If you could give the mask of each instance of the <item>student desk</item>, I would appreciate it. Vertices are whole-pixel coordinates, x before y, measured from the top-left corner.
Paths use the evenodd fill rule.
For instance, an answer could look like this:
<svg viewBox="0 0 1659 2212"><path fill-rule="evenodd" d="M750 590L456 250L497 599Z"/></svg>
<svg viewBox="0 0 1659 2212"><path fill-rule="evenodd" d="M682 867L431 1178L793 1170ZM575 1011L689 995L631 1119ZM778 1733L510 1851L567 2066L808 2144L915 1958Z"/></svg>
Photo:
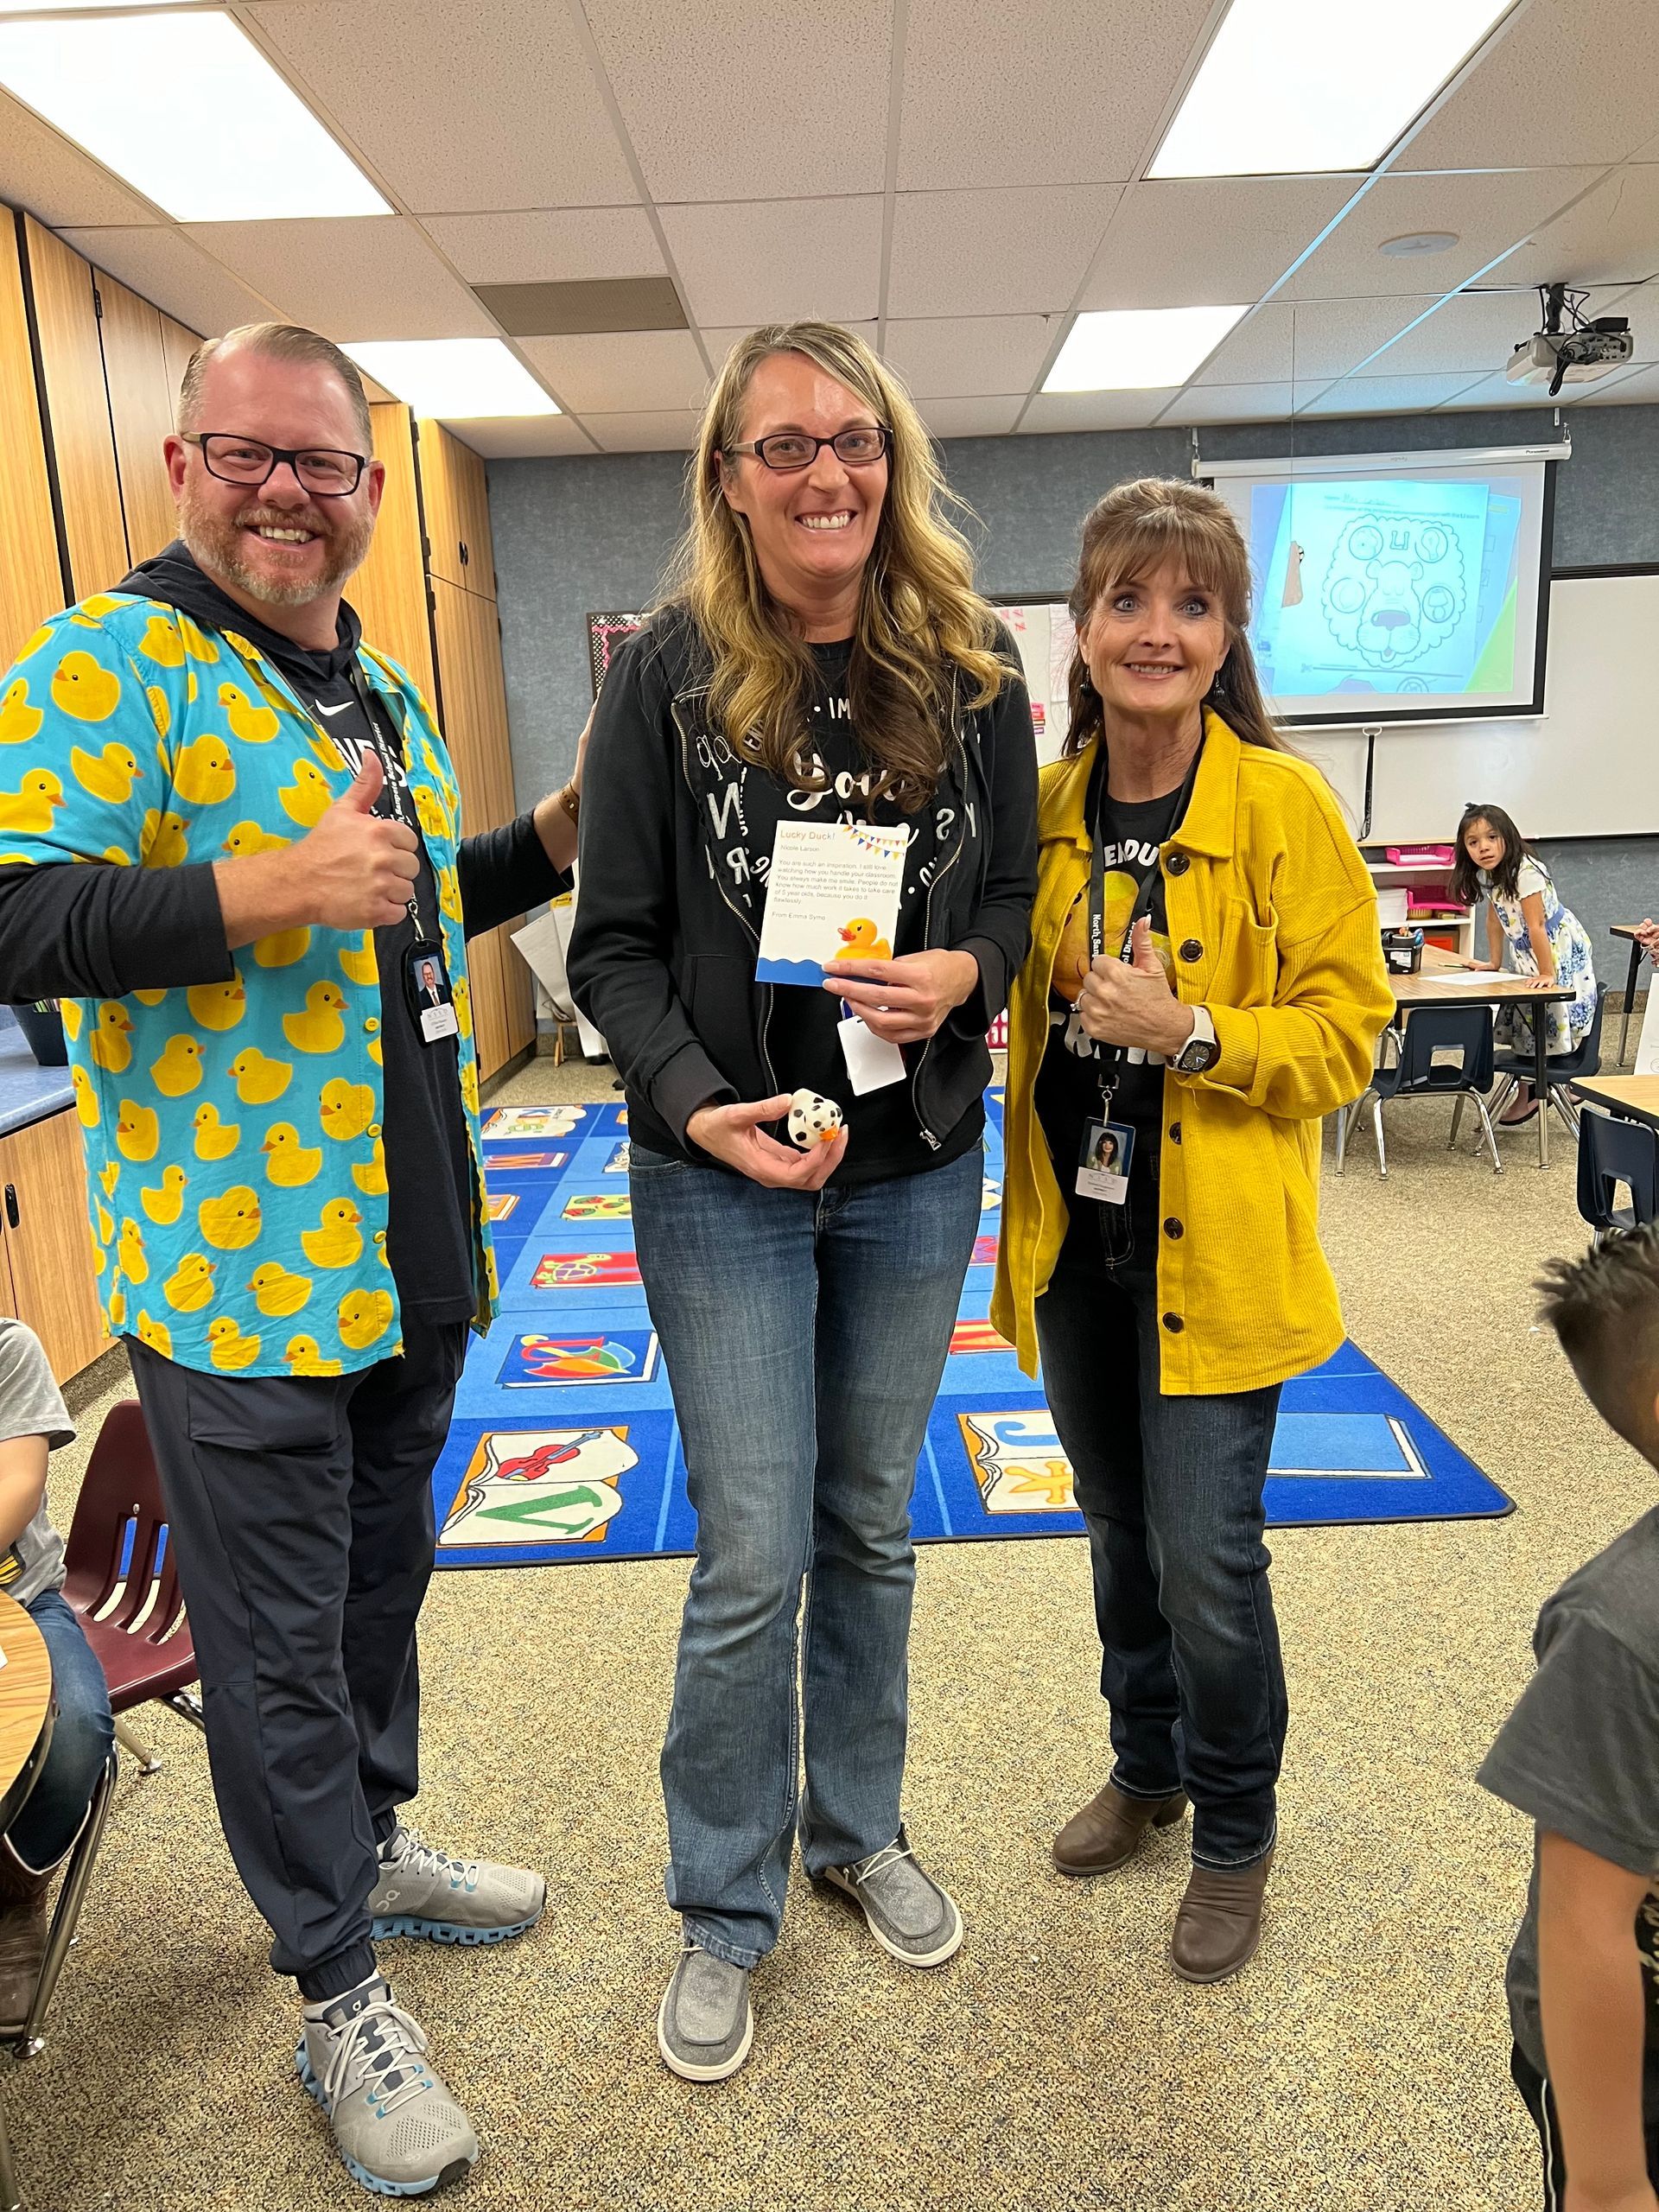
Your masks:
<svg viewBox="0 0 1659 2212"><path fill-rule="evenodd" d="M1619 1054L1620 1065L1625 1058L1636 985L1644 954L1634 925L1611 925L1609 931L1614 938L1629 940L1630 948L1624 993Z"/></svg>
<svg viewBox="0 0 1659 2212"><path fill-rule="evenodd" d="M1659 1133L1659 1076L1618 1076L1610 1077L1586 1077L1575 1081L1573 1087L1585 1099L1624 1117L1644 1122Z"/></svg>
<svg viewBox="0 0 1659 2212"><path fill-rule="evenodd" d="M51 1667L44 1640L29 1614L13 1599L0 1592L0 1652L6 1662L0 1669L0 1832L9 1825L28 1797L50 1743L54 1709ZM22 2202L17 2185L3 2115L0 2112L0 2212L21 2212Z"/></svg>
<svg viewBox="0 0 1659 2212"><path fill-rule="evenodd" d="M1536 1007L1572 1001L1575 995L1573 987L1514 973L1478 973L1469 970L1461 962L1433 948L1426 948L1421 971L1415 975L1390 975L1396 1006L1403 1010L1418 1006L1525 1003ZM1548 1166L1548 1111L1544 1103L1547 1080L1545 1024L1535 1011L1533 1024L1535 1052L1535 1092L1540 1102L1537 1116L1540 1168Z"/></svg>

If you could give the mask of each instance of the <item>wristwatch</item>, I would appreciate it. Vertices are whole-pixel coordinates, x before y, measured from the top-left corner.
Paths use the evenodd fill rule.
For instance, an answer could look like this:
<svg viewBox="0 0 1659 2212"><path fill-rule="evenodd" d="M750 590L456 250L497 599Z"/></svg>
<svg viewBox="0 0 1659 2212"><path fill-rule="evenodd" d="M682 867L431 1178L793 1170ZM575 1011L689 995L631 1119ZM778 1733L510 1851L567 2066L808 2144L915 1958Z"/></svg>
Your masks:
<svg viewBox="0 0 1659 2212"><path fill-rule="evenodd" d="M580 793L575 783L567 782L556 795L556 802L568 817L573 826L579 824Z"/></svg>
<svg viewBox="0 0 1659 2212"><path fill-rule="evenodd" d="M1198 1074L1206 1071L1219 1058L1220 1051L1212 1020L1206 1008L1201 1006L1192 1009L1193 1015L1192 1033L1171 1063L1176 1071L1184 1074Z"/></svg>

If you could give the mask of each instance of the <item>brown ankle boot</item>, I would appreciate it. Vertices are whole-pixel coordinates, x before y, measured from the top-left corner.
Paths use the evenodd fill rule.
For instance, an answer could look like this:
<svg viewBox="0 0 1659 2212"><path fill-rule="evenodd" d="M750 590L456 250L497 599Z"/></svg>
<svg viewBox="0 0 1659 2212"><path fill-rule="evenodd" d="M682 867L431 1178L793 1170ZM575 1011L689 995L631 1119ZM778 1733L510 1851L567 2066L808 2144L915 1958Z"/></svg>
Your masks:
<svg viewBox="0 0 1659 2212"><path fill-rule="evenodd" d="M1058 1870L1070 1876L1092 1876L1111 1871L1125 1863L1136 1851L1150 1827L1167 1827L1181 1821L1187 1809L1187 1799L1179 1790L1163 1799L1150 1801L1127 1797L1109 1782L1065 1825L1054 1840L1051 1853Z"/></svg>
<svg viewBox="0 0 1659 2212"><path fill-rule="evenodd" d="M1260 1861L1241 1869L1223 1872L1194 1865L1176 1919L1171 1943L1171 1961L1180 1978L1197 1983L1217 1982L1238 1972L1259 1947L1263 1897L1273 1855L1271 1851Z"/></svg>
<svg viewBox="0 0 1659 2212"><path fill-rule="evenodd" d="M0 2026L21 2025L30 2010L44 1958L48 1929L47 1900L55 1868L39 1873L23 1865L9 1841L0 1841Z"/></svg>

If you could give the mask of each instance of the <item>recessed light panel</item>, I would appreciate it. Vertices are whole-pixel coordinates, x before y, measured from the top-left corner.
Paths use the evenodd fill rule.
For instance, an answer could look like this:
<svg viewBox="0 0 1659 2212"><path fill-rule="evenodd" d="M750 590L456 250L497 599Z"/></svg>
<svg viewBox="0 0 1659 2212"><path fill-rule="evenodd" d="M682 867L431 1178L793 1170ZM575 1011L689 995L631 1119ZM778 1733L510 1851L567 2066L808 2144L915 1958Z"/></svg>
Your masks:
<svg viewBox="0 0 1659 2212"><path fill-rule="evenodd" d="M552 416L562 410L498 338L441 340L346 342L342 349L374 379L423 417L461 421L498 416Z"/></svg>
<svg viewBox="0 0 1659 2212"><path fill-rule="evenodd" d="M189 223L390 213L386 201L232 19L219 11L167 13L0 21L0 84L170 215Z"/></svg>
<svg viewBox="0 0 1659 2212"><path fill-rule="evenodd" d="M1147 175L1154 178L1331 172L1370 168L1514 3L1516 0L1395 0L1384 14L1339 0L1233 0Z"/></svg>
<svg viewBox="0 0 1659 2212"><path fill-rule="evenodd" d="M1084 313L1078 315L1042 389L1046 392L1158 388L1184 385L1248 309L1244 304Z"/></svg>

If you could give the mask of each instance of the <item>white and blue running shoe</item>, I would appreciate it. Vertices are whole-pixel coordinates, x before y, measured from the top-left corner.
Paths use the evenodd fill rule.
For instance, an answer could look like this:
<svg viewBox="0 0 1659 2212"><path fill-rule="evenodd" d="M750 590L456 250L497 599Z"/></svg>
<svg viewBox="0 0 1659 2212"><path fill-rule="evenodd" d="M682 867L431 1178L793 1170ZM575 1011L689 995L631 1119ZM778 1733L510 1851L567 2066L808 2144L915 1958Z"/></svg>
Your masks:
<svg viewBox="0 0 1659 2212"><path fill-rule="evenodd" d="M405 1936L468 1945L493 1943L524 1933L537 1921L545 1904L545 1881L535 1872L486 1861L458 1859L428 1844L416 1830L400 1826L379 1852L379 1877L367 1901L375 1942Z"/></svg>
<svg viewBox="0 0 1659 2212"><path fill-rule="evenodd" d="M479 2155L479 2142L466 2116L426 2058L427 2037L413 2018L395 2005L388 1985L378 1976L314 2013L308 2009L295 2058L299 2080L328 2119L340 2158L353 2178L372 2192L390 2196L418 2196L464 2178Z"/></svg>

